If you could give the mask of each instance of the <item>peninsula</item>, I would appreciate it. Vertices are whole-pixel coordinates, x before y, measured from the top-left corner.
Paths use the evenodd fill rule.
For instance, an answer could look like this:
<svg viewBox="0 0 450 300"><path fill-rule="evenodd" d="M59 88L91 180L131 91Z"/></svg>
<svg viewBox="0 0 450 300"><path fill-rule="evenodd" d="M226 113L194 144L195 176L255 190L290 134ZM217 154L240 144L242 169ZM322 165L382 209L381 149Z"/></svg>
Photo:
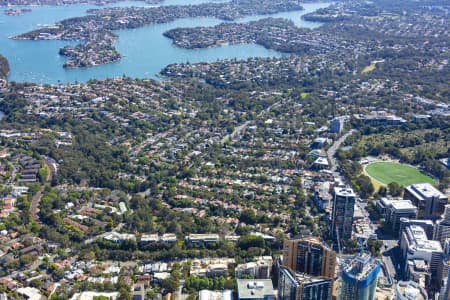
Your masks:
<svg viewBox="0 0 450 300"><path fill-rule="evenodd" d="M250 15L266 15L281 12L294 11L303 9L298 0L283 1L279 0L241 0L243 1L234 0L227 3L207 3L196 5L165 6L145 8L140 7L110 8L88 10L88 16L66 19L56 24L13 37L14 39L23 40L78 40L82 43L74 47L66 47L60 50L60 54L69 56L71 59L63 66L73 68L93 66L118 61L121 57L113 45L116 39L113 30L137 28L145 25L167 23L180 18L213 17L227 21L232 21Z"/></svg>
<svg viewBox="0 0 450 300"><path fill-rule="evenodd" d="M58 6L63 5L86 4L104 5L107 4L120 2L125 0L0 0L0 6L8 6L12 5L19 6L26 6L49 5ZM142 1L146 3L153 4L158 4L163 2L165 0L136 0L138 1Z"/></svg>
<svg viewBox="0 0 450 300"><path fill-rule="evenodd" d="M8 9L4 11L4 14L10 16L19 16L23 14L23 13L27 13L32 11L33 10L26 8L22 8L24 9Z"/></svg>
<svg viewBox="0 0 450 300"><path fill-rule="evenodd" d="M164 33L165 36L172 39L174 44L179 47L190 49L213 47L219 46L225 44L247 44L252 43L261 45L269 49L273 49L281 52L301 54L314 49L322 51L332 47L334 48L340 46L331 35L318 34L320 32L296 27L293 22L285 19L277 18L267 18L242 24L240 23L223 23L213 27L177 28Z"/></svg>

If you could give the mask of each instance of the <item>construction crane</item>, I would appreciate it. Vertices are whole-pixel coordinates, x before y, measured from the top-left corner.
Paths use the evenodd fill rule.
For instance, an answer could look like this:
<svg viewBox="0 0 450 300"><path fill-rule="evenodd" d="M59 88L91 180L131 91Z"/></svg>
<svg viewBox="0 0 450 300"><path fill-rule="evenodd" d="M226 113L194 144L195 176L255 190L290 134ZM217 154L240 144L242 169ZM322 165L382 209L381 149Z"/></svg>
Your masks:
<svg viewBox="0 0 450 300"><path fill-rule="evenodd" d="M358 242L360 249L360 256L363 256L364 250L364 239L360 237L358 237Z"/></svg>
<svg viewBox="0 0 450 300"><path fill-rule="evenodd" d="M338 252L339 260L341 260L341 254L342 256L341 249L340 240L338 226L336 223L335 228L336 233L338 248Z"/></svg>

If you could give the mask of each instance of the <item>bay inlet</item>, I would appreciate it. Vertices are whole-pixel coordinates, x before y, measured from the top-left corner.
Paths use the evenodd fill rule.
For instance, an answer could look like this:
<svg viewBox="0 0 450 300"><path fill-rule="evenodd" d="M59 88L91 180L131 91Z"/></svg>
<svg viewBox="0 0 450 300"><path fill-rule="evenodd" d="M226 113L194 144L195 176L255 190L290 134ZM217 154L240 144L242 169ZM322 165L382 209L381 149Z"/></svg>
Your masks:
<svg viewBox="0 0 450 300"><path fill-rule="evenodd" d="M212 26L219 24L224 21L213 18L195 18L179 19L170 23L151 25L135 29L115 31L119 38L115 45L118 51L124 56L122 60L114 63L87 68L71 69L66 69L62 67L67 58L58 54L59 49L69 44L74 44L78 42L56 41L27 41L13 40L8 37L26 32L68 18L85 15L87 9L98 8L98 6L81 4L82 5L50 6L40 6L32 7L32 12L18 16L7 16L1 11L7 8L0 8L0 51L9 61L11 68L10 81L42 83L52 84L74 82L84 82L90 79L101 79L113 77L124 76L135 78L156 78L160 70L170 63L182 63L211 62L222 59L245 59L251 57L279 57L285 54L253 44L235 45L230 45L214 48L191 50L178 48L172 45L172 41L162 35L165 31L179 27ZM300 16L326 6L330 3L303 3L304 10L270 15L248 16L235 22L246 22L267 17L282 17L292 20L298 27L316 28L320 23L303 21ZM108 6L152 6L141 2L121 2ZM179 0L166 0L163 5L181 4ZM206 1L198 0L183 1L183 4L198 4Z"/></svg>

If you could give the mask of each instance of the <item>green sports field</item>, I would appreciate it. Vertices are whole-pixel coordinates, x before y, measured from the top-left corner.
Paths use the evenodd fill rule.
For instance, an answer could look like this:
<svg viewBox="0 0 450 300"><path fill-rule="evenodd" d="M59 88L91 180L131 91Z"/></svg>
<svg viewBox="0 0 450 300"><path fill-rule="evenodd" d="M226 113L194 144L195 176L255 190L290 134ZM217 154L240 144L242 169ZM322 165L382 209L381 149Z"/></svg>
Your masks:
<svg viewBox="0 0 450 300"><path fill-rule="evenodd" d="M402 186L406 186L411 184L429 182L427 183L436 184L435 180L429 176L422 173L418 169L408 165L391 162L375 162L370 164L365 167L365 172L371 177L382 184L386 185L392 182L396 182Z"/></svg>

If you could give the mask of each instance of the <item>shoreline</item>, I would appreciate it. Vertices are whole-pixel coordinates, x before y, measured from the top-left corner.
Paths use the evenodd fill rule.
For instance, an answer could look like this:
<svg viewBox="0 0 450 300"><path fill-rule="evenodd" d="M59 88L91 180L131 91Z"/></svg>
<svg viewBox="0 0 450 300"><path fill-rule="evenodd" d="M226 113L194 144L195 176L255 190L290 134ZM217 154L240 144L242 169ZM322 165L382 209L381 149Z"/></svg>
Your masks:
<svg viewBox="0 0 450 300"><path fill-rule="evenodd" d="M235 2L223 3L204 3L196 5L183 5L152 7L130 7L126 8L122 7L88 10L85 16L64 19L52 25L14 36L13 40L77 40L81 41L80 45L63 47L59 53L74 59L65 63L63 67L77 68L81 65L85 67L91 67L97 65L104 65L104 58L109 63L107 56L114 57L119 54L113 44L117 41L117 37L113 32L117 30L138 28L154 24L162 24L185 18L209 17L223 20L235 21L246 16L261 15L268 15L278 13L304 10L299 1L290 2L267 0L258 1L254 0L241 5ZM113 58L112 62L118 60Z"/></svg>
<svg viewBox="0 0 450 300"><path fill-rule="evenodd" d="M35 3L31 4L23 3L17 3L13 4L9 3L5 4L0 4L0 8L29 7L43 7L47 6L52 7L70 6L77 5L96 5L100 7L106 5L110 4L114 4L124 2L141 2L145 3L149 5L154 5L161 4L165 2L165 0L160 0L155 2L157 3L152 3L152 1L144 0L122 0L104 1L98 2L100 1L92 1L86 0L88 1L83 1L68 3L58 3L60 2L52 3L43 3L45 4L39 3L41 4Z"/></svg>
<svg viewBox="0 0 450 300"><path fill-rule="evenodd" d="M65 75L65 71L55 71L59 74L57 78L64 78L60 80L68 83L76 81L89 81L88 74L93 74L90 78L102 79L106 78L110 78L123 73L129 75L134 78L148 78L155 79L161 71L163 69L167 66L174 63L181 63L191 61L194 59L195 63L206 62L213 62L218 59L222 60L231 59L245 60L251 57L259 57L263 58L270 57L275 57L287 55L285 52L273 54L265 52L261 50L251 50L252 56L245 55L247 50L240 51L240 53L235 53L235 49L227 56L222 54L228 50L218 50L220 58L215 55L216 50L208 51L208 58L205 59L191 58L191 56L198 56L203 49L200 47L196 49L192 49L192 53L181 53L179 59L176 55L174 60L164 60L164 64L151 63L147 69L143 71L139 70L136 72L125 67L115 67L112 69L109 66L108 70L113 70L119 69L118 73L108 74L111 72L95 71L82 71L83 74L79 75L77 71L69 73ZM54 76L50 75L45 71L37 70L31 70L32 73L22 76L17 72L25 72L19 68L13 74L14 81L18 82L23 81L39 83L47 83L58 84ZM292 16L319 9L322 7L330 5L330 2L320 2L313 5L306 4L301 11L297 9L292 11L280 12L283 13L287 13L286 18L291 20ZM118 51L122 51L126 53L120 59L116 59L110 62L104 63L99 63L87 66L79 67L61 68L59 69L68 71L75 69L86 70L90 68L105 66L121 61L123 57L130 56L130 53L119 47ZM208 49L219 48L225 45L232 47L237 46L239 50L241 46L253 46L252 43L224 43L214 46L208 47ZM71 46L75 46L82 41L73 36L71 37L64 37L57 40L48 38L49 41L60 41L77 42L75 43L70 43ZM7 37L11 40L23 41L21 40L40 40L38 39L25 38L17 35L11 35ZM132 31L141 29L139 28L113 30L113 33ZM158 33L158 38L166 30L182 26L183 25L172 25ZM257 20L266 16L266 14L262 15L249 15L253 17ZM196 25L195 17L189 18L190 17L181 19L193 19L188 24ZM52 27L54 20L53 20L40 23L51 23L46 25ZM245 17L235 19L237 23L241 23ZM60 66L62 67L66 59L57 59L61 61ZM149 24L142 27L153 28L154 24ZM200 22L197 26L204 24L203 26L211 26L206 23ZM170 48L180 48L171 43ZM261 44L261 49L264 48L265 50L270 49ZM145 59L150 59L148 55L144 55ZM57 50L61 49L65 46L61 45ZM204 18L211 19L207 17L197 17L201 19ZM306 28L309 28L309 24L305 24ZM252 47L244 49L254 49ZM291 13L295 11L295 15ZM45 9L40 11L45 11Z"/></svg>

